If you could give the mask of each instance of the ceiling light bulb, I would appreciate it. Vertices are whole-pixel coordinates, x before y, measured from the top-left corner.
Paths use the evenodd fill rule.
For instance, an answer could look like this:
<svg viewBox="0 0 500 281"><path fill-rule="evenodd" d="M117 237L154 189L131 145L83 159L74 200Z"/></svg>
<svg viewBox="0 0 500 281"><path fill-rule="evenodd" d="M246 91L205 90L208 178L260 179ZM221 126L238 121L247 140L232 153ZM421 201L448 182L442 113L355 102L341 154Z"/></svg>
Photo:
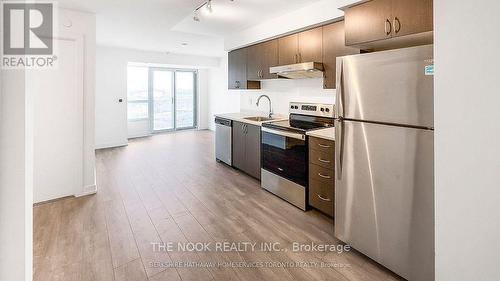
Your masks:
<svg viewBox="0 0 500 281"><path fill-rule="evenodd" d="M211 0L208 0L206 6L207 10L211 13L212 11L212 7Z"/></svg>

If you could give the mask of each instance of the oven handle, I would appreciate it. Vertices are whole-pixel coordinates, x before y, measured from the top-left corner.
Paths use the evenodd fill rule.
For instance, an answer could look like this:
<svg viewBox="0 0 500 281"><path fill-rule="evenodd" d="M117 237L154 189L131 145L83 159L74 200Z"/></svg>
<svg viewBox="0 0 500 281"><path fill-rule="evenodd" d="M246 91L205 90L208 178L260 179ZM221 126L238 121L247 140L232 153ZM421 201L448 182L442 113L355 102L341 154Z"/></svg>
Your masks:
<svg viewBox="0 0 500 281"><path fill-rule="evenodd" d="M265 132L277 135L288 137L301 140L305 140L305 135L302 134L289 132L285 131L277 130L266 128L263 127L261 130L263 131L261 132Z"/></svg>

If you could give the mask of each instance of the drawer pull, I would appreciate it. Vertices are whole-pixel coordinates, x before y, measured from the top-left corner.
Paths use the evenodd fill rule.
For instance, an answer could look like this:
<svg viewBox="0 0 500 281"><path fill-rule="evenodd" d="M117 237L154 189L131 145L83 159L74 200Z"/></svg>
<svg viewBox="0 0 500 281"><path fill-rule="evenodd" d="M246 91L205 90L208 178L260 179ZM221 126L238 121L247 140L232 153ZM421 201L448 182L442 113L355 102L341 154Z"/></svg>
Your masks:
<svg viewBox="0 0 500 281"><path fill-rule="evenodd" d="M318 177L319 176L326 179L331 179L331 177L330 176L326 176L320 173L318 173Z"/></svg>
<svg viewBox="0 0 500 281"><path fill-rule="evenodd" d="M322 159L323 158L318 158L318 162L319 161L323 163L331 163L331 161Z"/></svg>
<svg viewBox="0 0 500 281"><path fill-rule="evenodd" d="M332 200L331 199L322 197L320 194L317 194L318 198L322 200L322 201L331 202Z"/></svg>
<svg viewBox="0 0 500 281"><path fill-rule="evenodd" d="M331 148L331 146L322 144L320 143L318 143L318 147L319 146L323 148Z"/></svg>
<svg viewBox="0 0 500 281"><path fill-rule="evenodd" d="M285 171L284 170L283 168L278 168L280 167L276 168L281 172Z"/></svg>

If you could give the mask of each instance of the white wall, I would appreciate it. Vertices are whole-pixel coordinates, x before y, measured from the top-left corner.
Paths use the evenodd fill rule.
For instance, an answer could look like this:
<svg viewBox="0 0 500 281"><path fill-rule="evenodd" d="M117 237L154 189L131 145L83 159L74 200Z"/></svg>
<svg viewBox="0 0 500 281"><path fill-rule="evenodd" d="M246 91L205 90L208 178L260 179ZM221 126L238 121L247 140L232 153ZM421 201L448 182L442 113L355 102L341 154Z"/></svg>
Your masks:
<svg viewBox="0 0 500 281"><path fill-rule="evenodd" d="M210 92L208 103L208 121L210 130L215 130L214 118L214 114L238 112L240 111L240 94L237 92L228 91L228 60L227 55L221 59L220 67L211 69L209 73L209 94Z"/></svg>
<svg viewBox="0 0 500 281"><path fill-rule="evenodd" d="M33 201L33 178L32 174L33 162L32 156L33 138L32 100L25 90L25 70L1 70L0 101L0 280L31 280L32 275L33 227L32 207Z"/></svg>
<svg viewBox="0 0 500 281"><path fill-rule="evenodd" d="M96 120L96 133L95 137L96 147L101 148L123 145L127 144L128 131L127 128L127 105L126 101L127 93L127 66L129 62L161 65L172 67L200 69L206 69L200 72L199 95L200 108L199 121L200 129L207 128L207 108L208 92L205 88L208 84L206 76L208 76L211 68L219 68L220 58L187 55L171 54L102 46L98 46L97 51L97 75L96 98L96 108L95 112ZM123 99L122 103L117 102L119 98Z"/></svg>
<svg viewBox="0 0 500 281"><path fill-rule="evenodd" d="M435 95L436 211L436 280L478 280L487 281L500 280L500 240L500 127L500 70L500 39L498 35L500 2L493 0L487 0L479 2L460 0L435 0Z"/></svg>

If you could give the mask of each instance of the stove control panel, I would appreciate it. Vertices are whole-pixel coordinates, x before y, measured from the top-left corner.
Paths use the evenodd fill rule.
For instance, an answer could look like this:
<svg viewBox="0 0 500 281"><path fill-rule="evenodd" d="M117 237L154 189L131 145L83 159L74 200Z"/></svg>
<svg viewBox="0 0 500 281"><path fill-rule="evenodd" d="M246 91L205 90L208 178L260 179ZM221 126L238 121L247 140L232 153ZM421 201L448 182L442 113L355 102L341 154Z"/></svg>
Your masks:
<svg viewBox="0 0 500 281"><path fill-rule="evenodd" d="M316 116L326 117L333 118L335 114L334 113L334 105L332 104L322 104L304 103L300 103L292 102L291 104L290 102L290 107L289 112L294 114L298 114Z"/></svg>

